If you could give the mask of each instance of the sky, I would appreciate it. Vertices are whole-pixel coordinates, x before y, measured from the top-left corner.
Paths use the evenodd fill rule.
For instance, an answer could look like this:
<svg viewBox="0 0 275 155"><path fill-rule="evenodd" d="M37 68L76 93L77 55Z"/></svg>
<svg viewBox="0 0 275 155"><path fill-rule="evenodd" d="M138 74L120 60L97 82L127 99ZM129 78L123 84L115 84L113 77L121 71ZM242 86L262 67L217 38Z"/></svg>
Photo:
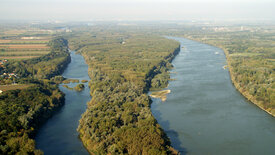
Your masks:
<svg viewBox="0 0 275 155"><path fill-rule="evenodd" d="M83 21L106 20L182 20L230 20L235 19L240 20L244 19L255 20L275 20L275 0L0 0L0 20L36 20L45 21L49 20L70 21Z"/></svg>

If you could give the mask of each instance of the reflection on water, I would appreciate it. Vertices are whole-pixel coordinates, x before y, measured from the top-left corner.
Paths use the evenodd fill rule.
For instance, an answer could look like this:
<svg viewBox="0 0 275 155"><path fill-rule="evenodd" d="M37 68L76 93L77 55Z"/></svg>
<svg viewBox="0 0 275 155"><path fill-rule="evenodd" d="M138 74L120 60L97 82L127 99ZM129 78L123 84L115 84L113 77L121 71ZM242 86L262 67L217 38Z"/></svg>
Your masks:
<svg viewBox="0 0 275 155"><path fill-rule="evenodd" d="M228 70L223 68L226 63L225 55L221 49L208 45L182 38L171 38L179 41L183 47L178 56L174 59L173 64L175 68L172 71L171 78L177 81L170 81L167 89L171 89L171 93L167 95L167 99L164 103L159 99L153 99L153 103L151 107L153 114L170 138L174 148L178 150L183 154L267 154L275 154L274 143L275 145L275 118L269 115L245 99L234 87L231 82Z"/></svg>

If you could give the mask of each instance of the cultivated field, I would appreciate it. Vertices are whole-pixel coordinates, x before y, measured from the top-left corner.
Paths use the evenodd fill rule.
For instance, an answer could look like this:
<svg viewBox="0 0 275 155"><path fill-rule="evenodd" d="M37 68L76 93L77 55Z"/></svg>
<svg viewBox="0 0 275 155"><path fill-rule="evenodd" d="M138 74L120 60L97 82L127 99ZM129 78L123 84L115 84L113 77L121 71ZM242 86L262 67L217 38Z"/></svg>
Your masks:
<svg viewBox="0 0 275 155"><path fill-rule="evenodd" d="M15 29L13 30L8 30L1 33L0 34L0 60L3 59L14 59L18 60L23 59L28 59L38 57L46 54L50 52L50 47L49 49L48 43L51 38L51 36L50 35L40 31L31 31L31 33L28 32L30 31L19 31Z"/></svg>
<svg viewBox="0 0 275 155"><path fill-rule="evenodd" d="M43 41L37 40L28 40L28 43L15 41L14 42L18 42L16 43L11 44L11 42L13 42L13 40L0 40L0 59L28 59L41 56L46 54L50 52L50 50L47 44L46 43L42 44L40 43ZM43 42L46 42L44 39ZM47 41L48 43L48 40ZM7 43L4 43L5 42Z"/></svg>
<svg viewBox="0 0 275 155"><path fill-rule="evenodd" d="M13 85L0 85L0 90L5 91L12 90L21 89L25 89L31 86L34 86L30 84L15 84Z"/></svg>

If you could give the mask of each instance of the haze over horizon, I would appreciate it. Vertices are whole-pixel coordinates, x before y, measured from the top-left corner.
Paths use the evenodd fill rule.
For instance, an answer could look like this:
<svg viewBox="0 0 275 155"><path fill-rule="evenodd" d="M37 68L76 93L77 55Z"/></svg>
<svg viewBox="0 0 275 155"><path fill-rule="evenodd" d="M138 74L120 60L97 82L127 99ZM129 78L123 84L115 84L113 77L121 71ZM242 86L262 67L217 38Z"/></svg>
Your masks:
<svg viewBox="0 0 275 155"><path fill-rule="evenodd" d="M191 20L195 19L206 20L230 20L235 19L240 20L244 19L253 20L275 20L274 13L275 15L275 1L269 0L219 0L171 0L134 0L130 1L124 0L102 0L100 1L92 0L19 0L0 0L0 20L34 20L45 21L50 20L73 21L109 20Z"/></svg>

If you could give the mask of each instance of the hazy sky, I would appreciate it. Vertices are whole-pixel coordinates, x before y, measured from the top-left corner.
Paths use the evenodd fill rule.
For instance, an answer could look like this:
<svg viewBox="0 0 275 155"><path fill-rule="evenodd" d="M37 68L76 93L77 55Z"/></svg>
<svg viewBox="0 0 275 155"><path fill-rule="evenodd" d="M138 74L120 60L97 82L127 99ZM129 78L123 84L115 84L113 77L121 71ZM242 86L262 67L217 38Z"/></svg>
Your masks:
<svg viewBox="0 0 275 155"><path fill-rule="evenodd" d="M275 0L0 0L0 20L64 20L68 21L97 20L179 20L202 19L258 19L275 20Z"/></svg>

